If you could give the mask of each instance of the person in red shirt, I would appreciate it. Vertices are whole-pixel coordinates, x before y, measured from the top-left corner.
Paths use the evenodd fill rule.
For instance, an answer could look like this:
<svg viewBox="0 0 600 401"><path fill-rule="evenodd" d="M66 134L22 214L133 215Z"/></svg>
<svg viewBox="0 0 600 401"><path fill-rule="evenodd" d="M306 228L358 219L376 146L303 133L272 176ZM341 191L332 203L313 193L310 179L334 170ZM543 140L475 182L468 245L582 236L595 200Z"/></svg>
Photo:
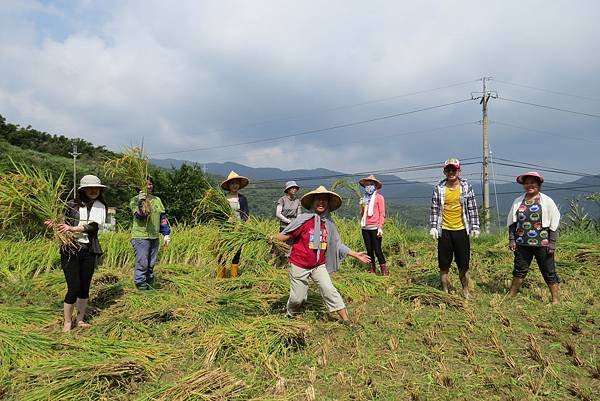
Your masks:
<svg viewBox="0 0 600 401"><path fill-rule="evenodd" d="M301 308L307 297L308 289L308 279L311 278L318 286L323 299L329 312L337 312L345 325L352 326L343 299L331 281L330 273L337 271L340 263L346 256L351 256L364 263L369 264L372 259L364 252L355 252L342 243L336 227L331 218L330 213L341 206L342 201L339 195L321 186L316 189L304 195L301 199L302 206L310 211L300 215L293 221L279 234L272 238L281 241L293 240L289 261L290 294L287 304L287 317L293 317L300 313Z"/></svg>

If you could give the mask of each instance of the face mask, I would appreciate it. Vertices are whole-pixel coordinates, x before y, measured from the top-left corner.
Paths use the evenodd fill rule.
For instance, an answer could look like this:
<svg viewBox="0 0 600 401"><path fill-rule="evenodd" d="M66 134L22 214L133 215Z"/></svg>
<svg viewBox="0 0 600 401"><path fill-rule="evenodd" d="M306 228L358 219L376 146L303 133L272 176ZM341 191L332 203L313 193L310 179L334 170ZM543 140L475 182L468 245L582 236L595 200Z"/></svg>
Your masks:
<svg viewBox="0 0 600 401"><path fill-rule="evenodd" d="M365 191L368 195L372 195L375 191L376 189L375 185L369 185L365 186Z"/></svg>

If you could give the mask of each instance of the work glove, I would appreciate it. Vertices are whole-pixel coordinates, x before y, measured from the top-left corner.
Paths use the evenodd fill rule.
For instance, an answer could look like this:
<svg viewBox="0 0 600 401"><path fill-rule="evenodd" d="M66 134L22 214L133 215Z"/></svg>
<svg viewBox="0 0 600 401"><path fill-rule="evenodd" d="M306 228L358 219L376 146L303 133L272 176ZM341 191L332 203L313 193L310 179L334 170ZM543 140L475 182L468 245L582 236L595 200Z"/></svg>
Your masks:
<svg viewBox="0 0 600 401"><path fill-rule="evenodd" d="M480 234L480 231L478 230L472 230L470 233L470 235L471 237L477 239L475 238L479 238Z"/></svg>
<svg viewBox="0 0 600 401"><path fill-rule="evenodd" d="M171 240L170 235L165 235L163 238L163 243L165 246L169 245Z"/></svg>
<svg viewBox="0 0 600 401"><path fill-rule="evenodd" d="M377 236L380 237L384 236L383 235L383 230L382 228L378 228L377 232Z"/></svg>
<svg viewBox="0 0 600 401"><path fill-rule="evenodd" d="M138 200L142 201L146 199L146 193L144 191L140 191L138 195Z"/></svg>
<svg viewBox="0 0 600 401"><path fill-rule="evenodd" d="M432 237L434 240L438 240L439 236L438 230L435 228L431 228L429 233Z"/></svg>

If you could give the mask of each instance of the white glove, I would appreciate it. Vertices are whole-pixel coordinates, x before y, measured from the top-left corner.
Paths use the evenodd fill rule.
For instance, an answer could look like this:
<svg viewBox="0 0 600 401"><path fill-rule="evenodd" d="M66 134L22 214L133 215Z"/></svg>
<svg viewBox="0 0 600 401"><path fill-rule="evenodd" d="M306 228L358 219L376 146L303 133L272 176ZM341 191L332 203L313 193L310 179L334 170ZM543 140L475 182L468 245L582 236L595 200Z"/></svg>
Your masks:
<svg viewBox="0 0 600 401"><path fill-rule="evenodd" d="M380 237L384 236L383 235L383 230L382 228L378 228L377 232L377 236Z"/></svg>
<svg viewBox="0 0 600 401"><path fill-rule="evenodd" d="M163 238L163 244L166 246L170 244L171 238L170 240L170 235L165 235Z"/></svg>
<svg viewBox="0 0 600 401"><path fill-rule="evenodd" d="M145 200L146 198L146 193L144 191L140 191L138 195L138 200Z"/></svg>
<svg viewBox="0 0 600 401"><path fill-rule="evenodd" d="M429 233L432 237L434 240L438 240L439 236L438 230L435 228L431 228Z"/></svg>
<svg viewBox="0 0 600 401"><path fill-rule="evenodd" d="M470 232L470 236L473 238L478 238L480 235L480 231L478 230L473 230Z"/></svg>

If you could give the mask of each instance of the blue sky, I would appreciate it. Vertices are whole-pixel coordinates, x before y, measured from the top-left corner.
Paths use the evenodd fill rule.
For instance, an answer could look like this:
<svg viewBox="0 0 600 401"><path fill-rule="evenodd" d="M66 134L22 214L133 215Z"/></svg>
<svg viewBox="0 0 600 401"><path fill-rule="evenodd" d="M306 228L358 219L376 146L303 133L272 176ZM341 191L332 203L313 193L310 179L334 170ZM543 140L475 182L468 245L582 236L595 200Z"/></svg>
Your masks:
<svg viewBox="0 0 600 401"><path fill-rule="evenodd" d="M481 156L480 104L472 101L350 127L274 141L221 148L214 147L274 137L402 113L470 98L471 92L481 90L481 76L495 77L488 85L502 97L586 113L600 115L600 24L600 3L593 1L469 1L369 2L347 1L59 1L7 0L0 11L0 114L10 121L53 133L83 138L116 150L142 141L156 158L170 157L203 162L234 161L253 166L268 166L286 169L323 167L348 172L386 169L435 162L453 155L463 159ZM600 118L550 110L497 99L490 101L490 141L495 157L583 172L600 172L598 160ZM496 171L507 179L521 170L499 165ZM476 176L480 167L472 166L465 172ZM567 181L575 177L555 176L557 180ZM561 94L524 87L552 90ZM187 150L211 147L204 151Z"/></svg>

